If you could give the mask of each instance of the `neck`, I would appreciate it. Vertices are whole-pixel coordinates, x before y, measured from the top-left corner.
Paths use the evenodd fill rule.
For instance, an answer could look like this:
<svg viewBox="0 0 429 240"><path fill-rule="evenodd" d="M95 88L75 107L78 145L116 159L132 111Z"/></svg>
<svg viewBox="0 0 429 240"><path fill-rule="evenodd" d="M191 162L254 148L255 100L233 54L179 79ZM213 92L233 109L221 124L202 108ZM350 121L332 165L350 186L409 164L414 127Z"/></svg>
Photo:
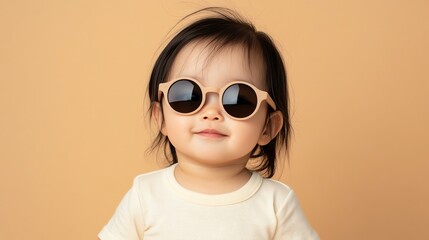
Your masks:
<svg viewBox="0 0 429 240"><path fill-rule="evenodd" d="M231 192L237 190L247 183L252 174L246 167L246 162L222 166L208 166L192 162L178 160L179 162L175 170L175 177L179 184L192 191L207 194L221 194Z"/></svg>

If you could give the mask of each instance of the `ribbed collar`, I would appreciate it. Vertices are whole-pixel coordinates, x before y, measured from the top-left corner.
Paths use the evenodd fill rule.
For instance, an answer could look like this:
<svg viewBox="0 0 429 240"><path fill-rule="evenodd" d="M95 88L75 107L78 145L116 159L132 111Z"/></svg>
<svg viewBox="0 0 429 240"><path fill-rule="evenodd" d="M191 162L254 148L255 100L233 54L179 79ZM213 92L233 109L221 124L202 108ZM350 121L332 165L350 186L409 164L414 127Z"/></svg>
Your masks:
<svg viewBox="0 0 429 240"><path fill-rule="evenodd" d="M253 172L251 177L246 184L239 189L233 192L223 194L213 195L198 193L185 188L178 183L174 175L174 170L177 164L175 164L167 168L165 172L165 178L167 182L172 188L176 193L186 200L196 204L211 206L218 206L235 204L246 200L253 196L257 192L260 187L262 183L263 179L257 172Z"/></svg>

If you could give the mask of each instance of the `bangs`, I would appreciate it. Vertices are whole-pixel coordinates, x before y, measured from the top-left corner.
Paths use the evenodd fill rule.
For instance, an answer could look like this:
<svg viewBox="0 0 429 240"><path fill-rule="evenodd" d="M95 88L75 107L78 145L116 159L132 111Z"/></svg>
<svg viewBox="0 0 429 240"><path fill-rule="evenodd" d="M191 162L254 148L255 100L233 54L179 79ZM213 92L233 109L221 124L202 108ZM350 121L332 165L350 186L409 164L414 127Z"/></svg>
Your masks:
<svg viewBox="0 0 429 240"><path fill-rule="evenodd" d="M212 37L207 37L199 39L196 39L186 45L202 46L203 50L199 54L207 53L204 60L204 66L208 65L214 57L221 53L237 51L237 50L242 52L243 66L247 67L250 72L256 67L260 69L264 72L266 68L265 59L263 59L262 49L258 42L253 39L250 41L246 41L250 39L238 38L234 38L232 39L228 36L224 36L219 35Z"/></svg>

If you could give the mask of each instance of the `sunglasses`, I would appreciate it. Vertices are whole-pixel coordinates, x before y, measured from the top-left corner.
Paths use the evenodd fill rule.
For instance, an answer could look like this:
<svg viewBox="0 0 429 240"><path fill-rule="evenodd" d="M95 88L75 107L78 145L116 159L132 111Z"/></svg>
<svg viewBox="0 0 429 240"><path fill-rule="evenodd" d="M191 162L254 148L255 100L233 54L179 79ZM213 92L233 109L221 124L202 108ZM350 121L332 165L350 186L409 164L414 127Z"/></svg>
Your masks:
<svg viewBox="0 0 429 240"><path fill-rule="evenodd" d="M276 105L268 93L257 88L253 85L247 82L239 81L232 82L220 89L205 87L195 79L182 78L159 84L158 99L160 102L163 93L168 103L173 110L179 114L184 115L191 115L199 111L205 103L207 93L218 93L219 95L220 106L222 106L223 111L232 118L238 120L245 120L252 117L258 110L262 102L265 101L271 106L273 110L276 110Z"/></svg>

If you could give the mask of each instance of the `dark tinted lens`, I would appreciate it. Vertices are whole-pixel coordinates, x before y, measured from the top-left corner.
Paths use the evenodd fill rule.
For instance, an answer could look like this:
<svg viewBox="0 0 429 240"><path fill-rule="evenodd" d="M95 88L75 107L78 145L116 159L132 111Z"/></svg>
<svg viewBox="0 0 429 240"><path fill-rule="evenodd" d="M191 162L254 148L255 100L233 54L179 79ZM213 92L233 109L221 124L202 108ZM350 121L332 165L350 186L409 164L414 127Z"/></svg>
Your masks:
<svg viewBox="0 0 429 240"><path fill-rule="evenodd" d="M227 88L224 93L222 97L222 102L223 106L227 113L234 117L238 118L242 118L246 117L250 115L255 111L257 103L257 96L254 90L250 87L244 84L234 84Z"/></svg>
<svg viewBox="0 0 429 240"><path fill-rule="evenodd" d="M168 100L170 105L175 111L183 113L189 113L195 110L200 106L202 99L202 94L201 90L197 84L192 81L186 80L179 80L173 84L170 88L168 92Z"/></svg>

